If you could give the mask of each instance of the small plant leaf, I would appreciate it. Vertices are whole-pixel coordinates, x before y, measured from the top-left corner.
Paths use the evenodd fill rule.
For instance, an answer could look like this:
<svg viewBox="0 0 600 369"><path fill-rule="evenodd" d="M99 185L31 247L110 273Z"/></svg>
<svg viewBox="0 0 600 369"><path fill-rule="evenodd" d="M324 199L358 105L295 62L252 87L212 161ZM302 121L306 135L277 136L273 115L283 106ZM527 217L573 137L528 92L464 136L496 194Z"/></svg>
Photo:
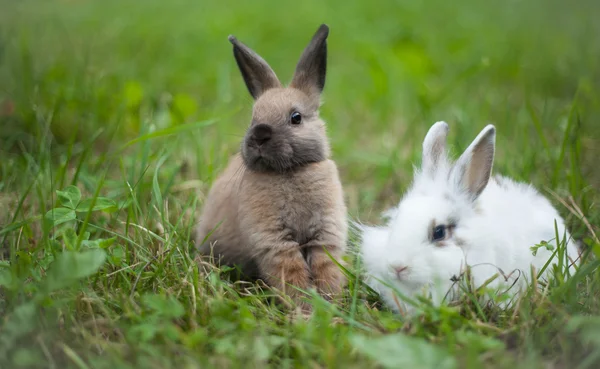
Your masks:
<svg viewBox="0 0 600 369"><path fill-rule="evenodd" d="M117 245L111 249L109 254L110 256L109 260L115 265L119 265L125 258L125 250L119 245Z"/></svg>
<svg viewBox="0 0 600 369"><path fill-rule="evenodd" d="M86 248L97 248L106 249L112 245L116 240L116 237L111 237L113 238L104 239L86 240L82 241L82 245Z"/></svg>
<svg viewBox="0 0 600 369"><path fill-rule="evenodd" d="M81 193L78 187L71 185L67 187L62 191L58 190L56 192L59 200L62 205L67 208L71 209L75 209L79 203L81 199Z"/></svg>
<svg viewBox="0 0 600 369"><path fill-rule="evenodd" d="M464 345L474 352L482 353L486 352L487 353L494 351L497 351L505 349L505 343L495 338L486 336L469 331L460 331L456 333L456 338L458 342Z"/></svg>
<svg viewBox="0 0 600 369"><path fill-rule="evenodd" d="M0 286L2 287L6 287L10 289L13 284L13 280L11 272L8 268L4 268L0 269Z"/></svg>
<svg viewBox="0 0 600 369"><path fill-rule="evenodd" d="M48 227L51 228L66 222L76 219L76 214L74 210L62 207L52 209L45 214L44 220Z"/></svg>
<svg viewBox="0 0 600 369"><path fill-rule="evenodd" d="M254 352L257 360L261 361L265 361L269 359L278 348L285 343L285 339L281 337L272 335L272 336L261 337L257 337L254 341Z"/></svg>
<svg viewBox="0 0 600 369"><path fill-rule="evenodd" d="M116 240L116 237L110 237L112 238L105 239L101 239L97 240L98 242L98 246L103 249L106 249L112 245L113 245Z"/></svg>
<svg viewBox="0 0 600 369"><path fill-rule="evenodd" d="M2 330L0 330L0 356L4 356L8 352L12 351L19 339L34 330L38 321L36 315L37 311L36 306L32 301L18 306L11 312L5 316L3 318Z"/></svg>
<svg viewBox="0 0 600 369"><path fill-rule="evenodd" d="M102 197L98 197L91 211L113 211L117 209L117 205L116 202L110 199ZM77 212L86 212L90 210L91 202L92 204L92 199L86 199L79 204L76 209Z"/></svg>
<svg viewBox="0 0 600 369"><path fill-rule="evenodd" d="M63 240L67 250L75 250L75 247L77 243L77 235L74 229L72 228L67 228L63 233Z"/></svg>
<svg viewBox="0 0 600 369"><path fill-rule="evenodd" d="M143 323L135 325L128 331L128 335L130 335L130 338L136 340L136 341L147 342L151 340L158 334L160 330L160 326L155 322L146 322L148 323Z"/></svg>
<svg viewBox="0 0 600 369"><path fill-rule="evenodd" d="M457 368L457 363L456 359L443 349L427 342L425 340L401 334L394 334L380 337L372 337L361 335L355 335L350 337L350 341L354 348L363 354L369 357L385 368L437 369L453 369Z"/></svg>
<svg viewBox="0 0 600 369"><path fill-rule="evenodd" d="M159 315L168 318L179 318L185 314L185 310L179 301L171 297L155 294L148 294L143 296L142 300L146 307L152 310Z"/></svg>
<svg viewBox="0 0 600 369"><path fill-rule="evenodd" d="M95 274L103 264L106 258L105 250L97 249L92 249L81 252L65 251L58 255L48 270L46 283L47 291L49 292L66 287L78 280Z"/></svg>

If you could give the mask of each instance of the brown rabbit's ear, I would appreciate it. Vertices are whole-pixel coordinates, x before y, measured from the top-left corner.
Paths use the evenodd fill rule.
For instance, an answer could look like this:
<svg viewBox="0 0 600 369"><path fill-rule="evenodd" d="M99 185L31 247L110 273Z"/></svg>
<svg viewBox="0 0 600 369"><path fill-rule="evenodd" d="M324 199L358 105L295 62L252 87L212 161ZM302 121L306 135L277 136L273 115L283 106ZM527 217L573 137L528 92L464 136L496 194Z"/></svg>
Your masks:
<svg viewBox="0 0 600 369"><path fill-rule="evenodd" d="M298 89L306 93L310 96L319 96L323 89L325 84L327 61L327 39L329 32L328 25L322 24L317 31L301 56L296 68L295 73L290 86Z"/></svg>
<svg viewBox="0 0 600 369"><path fill-rule="evenodd" d="M233 45L234 56L249 91L253 98L257 99L262 93L271 88L282 87L280 82L275 73L263 58L251 49L236 39L234 36L230 35L228 39Z"/></svg>

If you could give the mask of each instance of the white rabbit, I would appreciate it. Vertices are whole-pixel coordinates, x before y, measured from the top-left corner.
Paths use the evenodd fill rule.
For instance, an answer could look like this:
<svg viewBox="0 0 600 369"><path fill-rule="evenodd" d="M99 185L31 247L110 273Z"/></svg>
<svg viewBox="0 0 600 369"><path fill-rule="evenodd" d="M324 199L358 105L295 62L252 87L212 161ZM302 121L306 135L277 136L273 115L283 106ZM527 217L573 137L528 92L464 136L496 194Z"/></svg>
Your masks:
<svg viewBox="0 0 600 369"><path fill-rule="evenodd" d="M486 287L501 289L515 297L531 279L531 266L540 271L554 252L541 246L534 257L531 247L545 241L557 248L556 229L561 242L567 240L566 249L569 260L565 261L571 273L579 258L579 250L567 231L563 220L551 203L531 186L500 176L491 177L495 146L495 128L492 124L485 127L454 165L448 160L446 148L448 125L444 122L437 122L430 129L423 142L422 169L416 170L414 182L397 207L385 212L390 221L383 227L359 226L362 230L361 253L370 284L392 309L413 312L415 307L394 296L394 289L410 299L423 292L430 296L434 305L450 300L456 285L455 281L469 265L473 284L478 287L498 273L497 278ZM554 256L552 264L558 263L558 256Z"/></svg>

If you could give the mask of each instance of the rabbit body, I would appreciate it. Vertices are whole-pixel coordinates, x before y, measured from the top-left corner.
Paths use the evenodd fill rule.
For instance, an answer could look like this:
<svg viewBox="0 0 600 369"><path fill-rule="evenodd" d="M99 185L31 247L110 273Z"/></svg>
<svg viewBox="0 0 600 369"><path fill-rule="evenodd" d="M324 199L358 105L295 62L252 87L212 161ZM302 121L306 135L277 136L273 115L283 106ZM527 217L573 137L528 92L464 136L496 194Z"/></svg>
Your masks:
<svg viewBox="0 0 600 369"><path fill-rule="evenodd" d="M312 164L284 174L264 173L245 170L241 156L236 154L222 176L217 179L210 192L199 227L202 238L214 230L200 248L201 253L208 255L212 252L227 264L240 266L245 273L251 276L264 278L272 284L282 287L277 281L282 274L287 276L288 282L298 287L308 288L312 280L325 291L327 282L338 286L342 281L338 270L321 247L326 246L331 254L340 257L345 250L347 227L342 188L338 177L335 162L328 160Z"/></svg>

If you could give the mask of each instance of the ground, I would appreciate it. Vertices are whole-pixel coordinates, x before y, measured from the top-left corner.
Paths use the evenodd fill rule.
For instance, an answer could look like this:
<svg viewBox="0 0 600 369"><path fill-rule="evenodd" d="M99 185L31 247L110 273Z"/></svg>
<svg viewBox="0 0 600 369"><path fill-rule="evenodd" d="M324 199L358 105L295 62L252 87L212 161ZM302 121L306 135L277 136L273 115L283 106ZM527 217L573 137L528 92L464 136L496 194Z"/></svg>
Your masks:
<svg viewBox="0 0 600 369"><path fill-rule="evenodd" d="M1 1L0 9L0 223L0 368L24 368L307 367L388 368L596 368L600 362L600 273L597 269L600 177L597 162L600 152L600 5L591 0L568 3L555 0L486 2L478 1L300 1L217 2L106 0ZM421 140L432 122L444 119L450 124L452 153L459 153L488 122L498 128L495 172L532 183L551 199L593 257L573 276L540 292L531 291L515 308L505 312L468 301L475 293L466 291L466 302L459 307L427 308L423 317L408 319L391 313L363 283L358 258L349 255L349 288L343 299L331 304L315 298L315 314L310 320L296 319L262 284L233 281L230 271L198 263L189 236L211 183L236 151L249 121L252 101L237 70L227 36L232 33L267 59L282 80L289 80L301 51L321 22L330 25L328 72L322 111L345 189L350 218L377 224L381 210L397 202L411 180L413 164L419 164Z"/></svg>

